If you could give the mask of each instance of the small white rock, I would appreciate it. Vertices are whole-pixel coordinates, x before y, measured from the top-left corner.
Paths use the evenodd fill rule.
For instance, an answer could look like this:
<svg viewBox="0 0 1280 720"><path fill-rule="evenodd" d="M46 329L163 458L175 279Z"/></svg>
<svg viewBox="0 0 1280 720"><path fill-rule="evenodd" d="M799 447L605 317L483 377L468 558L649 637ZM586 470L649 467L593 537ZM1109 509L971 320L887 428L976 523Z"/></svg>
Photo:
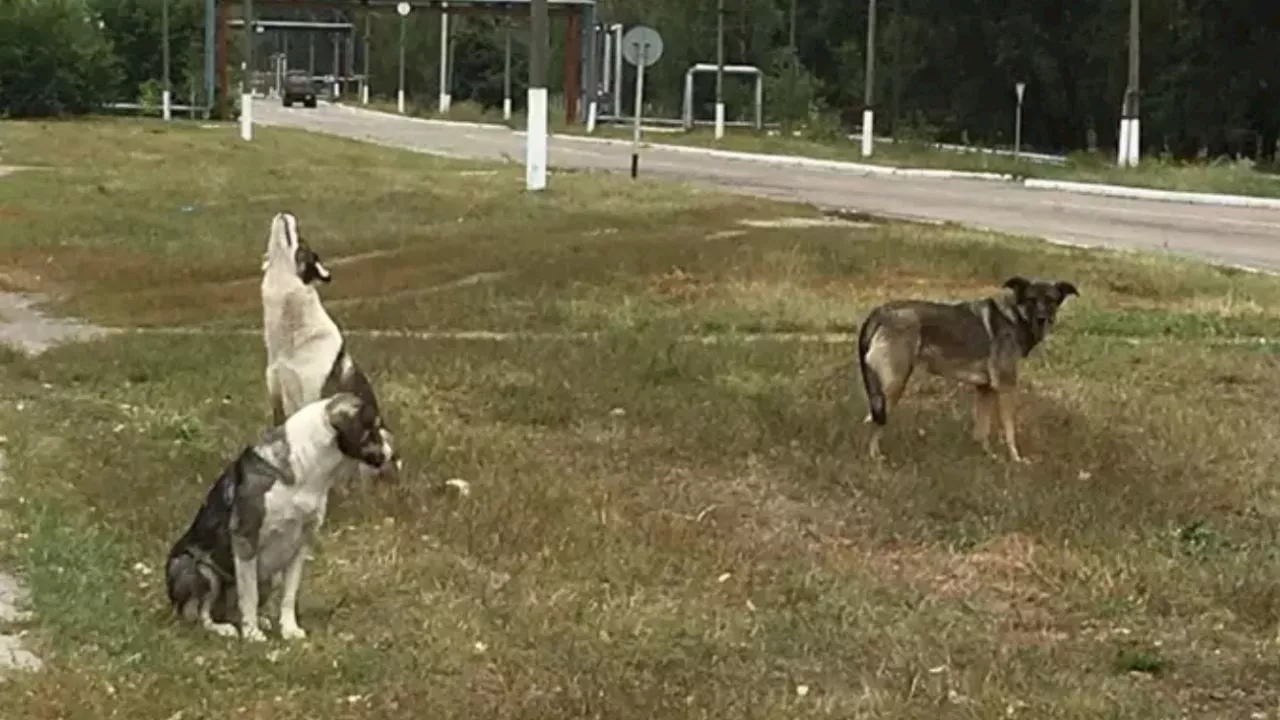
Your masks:
<svg viewBox="0 0 1280 720"><path fill-rule="evenodd" d="M470 483L459 478L453 478L445 481L445 486L453 489L457 491L459 495L466 497L471 494L471 487Z"/></svg>
<svg viewBox="0 0 1280 720"><path fill-rule="evenodd" d="M800 684L796 686L796 694L800 697L806 697L809 693L810 689L808 685L804 684Z"/></svg>

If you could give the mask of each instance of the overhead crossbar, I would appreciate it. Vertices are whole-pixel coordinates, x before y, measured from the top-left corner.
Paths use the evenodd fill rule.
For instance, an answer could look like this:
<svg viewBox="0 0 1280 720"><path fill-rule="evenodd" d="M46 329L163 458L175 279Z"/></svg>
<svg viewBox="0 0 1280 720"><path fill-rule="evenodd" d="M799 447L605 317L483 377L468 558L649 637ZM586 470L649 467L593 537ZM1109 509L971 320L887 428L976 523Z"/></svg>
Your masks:
<svg viewBox="0 0 1280 720"><path fill-rule="evenodd" d="M308 21L280 20L254 20L253 24L256 28L271 29L288 29L322 31L335 31L352 30L356 27L353 23ZM244 19L236 18L228 21L229 26L239 28L244 27Z"/></svg>

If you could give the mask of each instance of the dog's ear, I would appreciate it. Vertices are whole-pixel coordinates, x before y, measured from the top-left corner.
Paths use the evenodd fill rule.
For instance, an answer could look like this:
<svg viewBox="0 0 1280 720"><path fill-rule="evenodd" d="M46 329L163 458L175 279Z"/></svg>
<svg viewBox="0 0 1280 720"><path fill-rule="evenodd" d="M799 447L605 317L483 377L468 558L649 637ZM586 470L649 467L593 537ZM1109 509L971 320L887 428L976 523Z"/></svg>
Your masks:
<svg viewBox="0 0 1280 720"><path fill-rule="evenodd" d="M1008 279L1003 283L1002 287L1013 290L1016 299L1021 300L1024 298L1026 291L1031 284L1029 280L1020 276L1015 276Z"/></svg>
<svg viewBox="0 0 1280 720"><path fill-rule="evenodd" d="M1059 281L1054 285L1063 301L1070 296L1079 296L1078 290L1072 283L1064 281Z"/></svg>

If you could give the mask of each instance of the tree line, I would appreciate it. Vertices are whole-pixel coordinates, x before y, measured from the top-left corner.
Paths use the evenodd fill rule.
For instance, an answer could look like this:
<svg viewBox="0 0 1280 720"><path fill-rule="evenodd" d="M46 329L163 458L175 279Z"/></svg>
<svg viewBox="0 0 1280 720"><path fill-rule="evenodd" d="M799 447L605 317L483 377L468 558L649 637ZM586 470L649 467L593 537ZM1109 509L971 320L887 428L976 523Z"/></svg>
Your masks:
<svg viewBox="0 0 1280 720"><path fill-rule="evenodd" d="M875 101L878 128L901 138L997 145L1012 142L1016 82L1026 82L1023 131L1026 148L1058 152L1115 147L1127 67L1129 0L878 0ZM1141 31L1143 150L1182 159L1235 154L1273 163L1280 132L1280 65L1273 57L1280 44L1280 16L1271 0L1142 0ZM0 0L0 114L12 117L84 113L112 100L134 101L159 87L160 0ZM766 75L766 119L818 136L838 137L857 129L862 109L869 0L724 0L725 62L758 66ZM679 117L684 73L693 62L716 62L717 0L599 0L598 21L649 25L663 34L666 52L646 78L646 114ZM502 106L504 43L509 32L513 39L513 96L520 107L527 76L527 18L467 16L454 19L453 97L492 107ZM201 96L203 0L169 0L175 96ZM437 13L417 10L406 21L407 91L428 107L438 93L439 22ZM384 11L371 19L370 81L376 95L393 98L397 84L400 17ZM334 45L328 35L307 36L294 32L289 40L289 64L305 68L313 51L320 73L330 72ZM724 84L730 118L749 119L753 113L751 84L732 78ZM553 94L562 89L563 21L552 22L550 82ZM698 80L695 114L710 118L713 78ZM281 51L279 34L265 33L255 54L263 70L269 53ZM334 10L289 11L289 17L339 20ZM363 47L364 17L358 9L344 16L357 24L356 51ZM624 73L624 112L631 113L633 68Z"/></svg>

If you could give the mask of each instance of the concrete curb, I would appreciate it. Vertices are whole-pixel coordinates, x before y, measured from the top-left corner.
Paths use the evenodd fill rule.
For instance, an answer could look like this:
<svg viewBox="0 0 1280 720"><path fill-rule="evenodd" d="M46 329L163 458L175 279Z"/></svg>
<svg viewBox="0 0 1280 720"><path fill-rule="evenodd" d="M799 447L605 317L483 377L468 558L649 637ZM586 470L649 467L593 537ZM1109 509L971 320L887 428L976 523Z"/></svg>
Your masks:
<svg viewBox="0 0 1280 720"><path fill-rule="evenodd" d="M1018 184L1029 189L1049 190L1121 198L1216 206L1269 209L1280 210L1280 198L1181 191L1169 191L1142 187L1016 177L1008 174L917 168L908 168L786 155L755 153L661 143L643 143L647 147L658 148L666 151L775 165L819 169L858 174L941 179L962 179L1004 182ZM366 113L398 118L431 125L462 127L511 132L523 136L525 131L513 130L502 125L411 117L371 109L339 104L341 108L353 113ZM629 146L630 141L574 135L553 135L554 139L576 142Z"/></svg>
<svg viewBox="0 0 1280 720"><path fill-rule="evenodd" d="M1012 175L971 171L958 171L941 169L909 168L787 155L777 155L724 150L694 146L651 142L644 142L644 146L672 152L735 160L848 172L865 175L887 175L907 177L924 177L942 179L965 179L1010 182L1015 179ZM599 138L566 134L552 136L558 140L603 144L615 146L631 146L630 141L607 138ZM518 135L523 135L524 131L512 131Z"/></svg>
<svg viewBox="0 0 1280 720"><path fill-rule="evenodd" d="M1280 209L1280 198L1276 198L1183 191L1171 191L1131 186L1123 186L1095 183L1048 180L1028 178L1022 180L1023 187L1034 189L1056 190L1076 193L1193 204L1251 208Z"/></svg>

